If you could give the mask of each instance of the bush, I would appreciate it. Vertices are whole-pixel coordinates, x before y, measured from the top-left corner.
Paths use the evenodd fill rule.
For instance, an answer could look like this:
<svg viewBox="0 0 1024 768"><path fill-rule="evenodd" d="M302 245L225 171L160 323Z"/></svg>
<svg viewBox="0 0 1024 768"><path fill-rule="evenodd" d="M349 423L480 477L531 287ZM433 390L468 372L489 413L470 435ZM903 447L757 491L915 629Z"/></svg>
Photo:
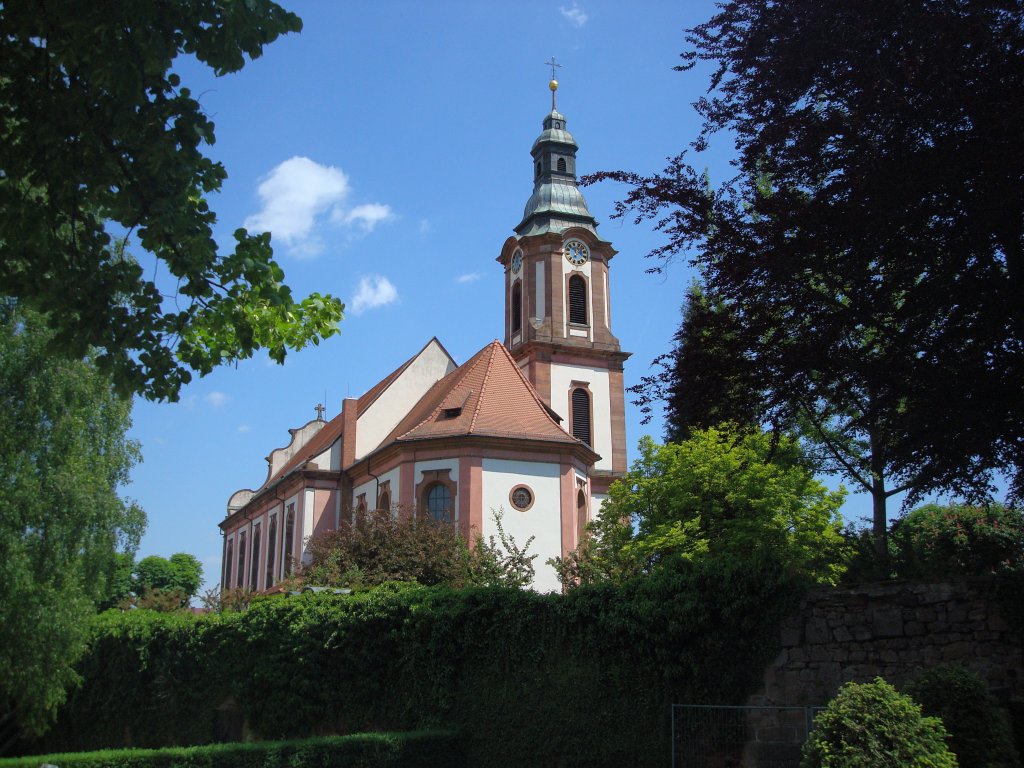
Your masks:
<svg viewBox="0 0 1024 768"><path fill-rule="evenodd" d="M921 705L924 714L941 718L951 736L949 746L957 757L960 768L1019 768L1020 763L1014 744L1007 715L981 679L963 667L945 666L921 671L905 688L905 692Z"/></svg>
<svg viewBox="0 0 1024 768"><path fill-rule="evenodd" d="M956 759L945 744L947 733L940 718L922 716L920 706L880 678L865 684L848 683L842 687L837 695L815 719L815 727L804 746L801 768L956 768Z"/></svg>
<svg viewBox="0 0 1024 768"><path fill-rule="evenodd" d="M238 720L261 738L278 739L382 729L403 730L449 726L462 729L471 762L476 768L503 767L511 763L561 766L662 765L671 725L665 714L673 701L742 701L759 687L767 662L778 653L780 620L798 605L802 592L783 564L769 559L678 564L677 569L623 583L582 587L565 596L498 587L460 589L389 584L344 596L322 594L258 597L247 610L196 617L141 611L102 615L95 621L90 648L78 669L84 683L70 695L53 731L33 750L49 752L131 745L138 747L208 743L219 736L219 707L233 701Z"/></svg>
<svg viewBox="0 0 1024 768"><path fill-rule="evenodd" d="M65 768L426 768L453 768L466 765L461 739L453 732L423 732L361 734L320 738L298 741L243 743L154 750L108 750L84 753L58 754L27 758L0 759L0 768L36 768L44 764L55 764Z"/></svg>
<svg viewBox="0 0 1024 768"><path fill-rule="evenodd" d="M946 506L929 504L913 510L893 523L891 534L894 549L896 573L902 578L932 578L945 579L951 576L967 576L1005 573L1024 569L1024 517L1020 510L1007 508L997 502L983 506L956 504Z"/></svg>

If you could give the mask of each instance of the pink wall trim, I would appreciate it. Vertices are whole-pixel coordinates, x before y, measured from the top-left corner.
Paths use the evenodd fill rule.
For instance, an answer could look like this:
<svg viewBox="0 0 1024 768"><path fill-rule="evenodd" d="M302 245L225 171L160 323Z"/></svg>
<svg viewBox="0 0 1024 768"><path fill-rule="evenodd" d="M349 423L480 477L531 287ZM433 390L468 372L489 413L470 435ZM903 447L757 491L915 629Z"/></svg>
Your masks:
<svg viewBox="0 0 1024 768"><path fill-rule="evenodd" d="M459 508L460 514L459 529L466 541L473 542L477 533L483 533L482 509L483 505L482 470L482 458L479 454L460 457L459 486Z"/></svg>
<svg viewBox="0 0 1024 768"><path fill-rule="evenodd" d="M562 557L566 557L577 545L575 533L575 503L576 473L572 465L564 462L561 466L560 487L560 521Z"/></svg>

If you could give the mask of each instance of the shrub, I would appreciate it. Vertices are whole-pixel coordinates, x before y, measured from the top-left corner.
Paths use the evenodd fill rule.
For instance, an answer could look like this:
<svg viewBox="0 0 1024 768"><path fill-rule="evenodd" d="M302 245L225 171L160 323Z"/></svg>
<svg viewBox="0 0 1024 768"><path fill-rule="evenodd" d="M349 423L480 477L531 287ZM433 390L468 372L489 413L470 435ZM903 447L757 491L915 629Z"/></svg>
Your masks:
<svg viewBox="0 0 1024 768"><path fill-rule="evenodd" d="M825 710L815 718L815 727L804 746L801 768L955 768L958 762L945 743L946 733L940 718L923 716L919 705L880 678L873 682L864 684L846 683Z"/></svg>
<svg viewBox="0 0 1024 768"><path fill-rule="evenodd" d="M921 671L905 688L905 692L921 705L924 714L941 718L950 734L949 748L956 754L960 768L1019 768L1020 764L1014 745L1007 715L981 679L964 667L942 666Z"/></svg>
<svg viewBox="0 0 1024 768"><path fill-rule="evenodd" d="M466 765L460 737L453 732L437 731L421 732L360 734L291 741L228 744L154 750L109 750L5 759L0 759L0 768L34 768L46 764L56 764L64 768L295 768L428 768L452 768Z"/></svg>
<svg viewBox="0 0 1024 768"><path fill-rule="evenodd" d="M895 550L897 574L905 578L947 578L953 575L977 575L1002 573L1024 569L1024 517L1020 510L1007 508L997 502L982 506L955 504L946 506L929 504L911 511L893 524L891 535Z"/></svg>

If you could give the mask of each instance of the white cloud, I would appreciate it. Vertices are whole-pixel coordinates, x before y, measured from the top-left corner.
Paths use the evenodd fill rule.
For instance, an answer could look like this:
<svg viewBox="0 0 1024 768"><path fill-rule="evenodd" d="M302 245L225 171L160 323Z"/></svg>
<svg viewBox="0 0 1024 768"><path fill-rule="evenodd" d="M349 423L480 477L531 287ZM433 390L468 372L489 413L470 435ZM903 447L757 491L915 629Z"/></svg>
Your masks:
<svg viewBox="0 0 1024 768"><path fill-rule="evenodd" d="M421 237L425 236L430 233L432 227L430 221L425 218L421 218L419 224L419 234Z"/></svg>
<svg viewBox="0 0 1024 768"><path fill-rule="evenodd" d="M584 26L588 19L587 15L579 5L574 1L571 8L559 7L561 15L574 26L580 28Z"/></svg>
<svg viewBox="0 0 1024 768"><path fill-rule="evenodd" d="M294 255L300 257L314 257L324 250L325 244L320 232L327 225L347 227L357 226L365 233L371 232L376 224L394 217L390 207L379 203L362 204L349 208L346 203L352 191L348 176L342 169L333 166L321 165L306 157L295 156L277 165L259 184L257 193L262 203L262 210L244 219L244 226L253 231L272 232L275 243L283 244Z"/></svg>
<svg viewBox="0 0 1024 768"><path fill-rule="evenodd" d="M242 424L238 426L237 431L240 433L247 433L251 431L251 427L247 424Z"/></svg>
<svg viewBox="0 0 1024 768"><path fill-rule="evenodd" d="M225 405L231 399L227 394L217 391L212 391L204 396L204 400L210 405L215 408L219 408Z"/></svg>
<svg viewBox="0 0 1024 768"><path fill-rule="evenodd" d="M344 213L339 215L340 222L344 224L358 224L366 233L371 232L378 223L392 219L394 215L389 206L376 203L359 205Z"/></svg>
<svg viewBox="0 0 1024 768"><path fill-rule="evenodd" d="M359 315L366 310L394 303L398 298L397 290L387 278L379 275L361 278L355 297L347 305L348 311L355 315Z"/></svg>
<svg viewBox="0 0 1024 768"><path fill-rule="evenodd" d="M458 276L455 281L460 284L464 284L474 282L478 280L482 276L478 273L469 273Z"/></svg>

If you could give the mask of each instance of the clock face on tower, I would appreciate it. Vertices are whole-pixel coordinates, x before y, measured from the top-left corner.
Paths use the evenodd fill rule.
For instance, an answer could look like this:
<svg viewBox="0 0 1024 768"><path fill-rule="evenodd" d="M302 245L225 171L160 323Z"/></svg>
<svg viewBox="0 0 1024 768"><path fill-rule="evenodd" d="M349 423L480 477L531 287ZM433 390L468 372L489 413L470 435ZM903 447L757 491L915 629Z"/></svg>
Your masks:
<svg viewBox="0 0 1024 768"><path fill-rule="evenodd" d="M568 261L575 266L580 266L587 262L589 258L589 249L582 241L573 239L566 242L564 246L563 251Z"/></svg>
<svg viewBox="0 0 1024 768"><path fill-rule="evenodd" d="M511 265L511 269L513 274L518 274L522 266L522 262L523 258L521 250L517 250L514 254L512 258Z"/></svg>

